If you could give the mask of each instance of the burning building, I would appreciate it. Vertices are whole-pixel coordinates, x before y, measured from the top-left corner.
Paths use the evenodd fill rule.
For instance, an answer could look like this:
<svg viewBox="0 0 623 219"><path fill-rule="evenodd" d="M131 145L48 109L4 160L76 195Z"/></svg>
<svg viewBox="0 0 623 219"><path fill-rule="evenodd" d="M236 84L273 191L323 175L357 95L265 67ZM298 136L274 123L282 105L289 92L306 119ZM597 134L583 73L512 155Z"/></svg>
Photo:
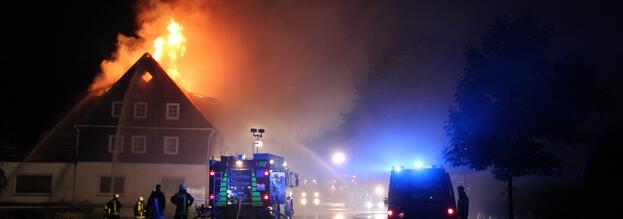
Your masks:
<svg viewBox="0 0 623 219"><path fill-rule="evenodd" d="M139 196L147 197L156 184L161 184L165 193L172 194L177 191L177 186L181 183L187 184L197 201L201 202L206 192L208 165L218 134L217 130L211 123L215 117L215 103L214 99L192 94L178 87L176 83L149 53L145 53L122 77L111 86L93 91L72 109L35 147L31 152L20 159L12 156L10 162L3 164L10 184L0 198L0 203L23 204L57 204L79 206L103 206L115 193L119 193L125 206L132 206ZM126 215L130 215L131 207L127 207ZM2 152L8 158L10 154Z"/></svg>

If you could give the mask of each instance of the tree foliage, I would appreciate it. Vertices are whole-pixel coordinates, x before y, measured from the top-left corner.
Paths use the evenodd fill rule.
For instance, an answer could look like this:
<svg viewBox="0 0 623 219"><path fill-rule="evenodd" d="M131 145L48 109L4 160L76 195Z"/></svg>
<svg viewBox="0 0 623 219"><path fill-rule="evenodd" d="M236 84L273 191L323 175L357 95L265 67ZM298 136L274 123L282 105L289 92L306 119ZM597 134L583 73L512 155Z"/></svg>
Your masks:
<svg viewBox="0 0 623 219"><path fill-rule="evenodd" d="M546 51L550 44L550 34L537 26L531 17L525 16L512 20L506 17L498 17L482 36L480 48L471 47L465 52L466 61L463 78L459 81L455 95L455 105L450 107L448 120L445 127L450 143L444 150L444 157L448 163L454 166L467 166L476 170L491 169L497 179L505 180L509 177L537 174L551 175L560 173L561 161L552 150L552 143L559 143L569 145L578 140L578 127L598 106L598 91L594 76L595 68L583 61L581 54L572 54L555 63L546 57Z"/></svg>

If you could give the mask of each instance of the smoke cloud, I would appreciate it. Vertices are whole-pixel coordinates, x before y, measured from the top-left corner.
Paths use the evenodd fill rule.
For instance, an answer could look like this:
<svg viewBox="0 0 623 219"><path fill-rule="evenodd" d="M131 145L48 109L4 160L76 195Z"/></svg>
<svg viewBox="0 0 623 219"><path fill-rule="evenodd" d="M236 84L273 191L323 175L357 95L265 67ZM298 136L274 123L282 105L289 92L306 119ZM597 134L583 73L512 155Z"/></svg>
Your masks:
<svg viewBox="0 0 623 219"><path fill-rule="evenodd" d="M317 160L328 155L314 155L308 151L317 147L331 147L326 145L304 145L307 139L337 128L341 120L341 115L349 111L354 97L354 85L362 73L367 72L371 43L381 35L372 27L378 23L378 14L374 14L372 9L379 6L343 1L202 1L191 1L141 1L137 6L138 37L118 35L118 48L112 60L104 60L101 64L102 73L95 81L91 88L98 88L114 82L145 52L153 52L153 41L157 36L166 35L166 24L173 18L183 26L183 33L187 39L185 56L179 60L178 66L181 77L189 82L190 92L216 98L220 105L218 120L214 122L224 138L223 145L216 145L217 150L225 149L229 153L250 153L253 138L249 132L250 127L266 128L265 146L259 150L286 156L293 167L305 165L304 159L296 159L304 155Z"/></svg>

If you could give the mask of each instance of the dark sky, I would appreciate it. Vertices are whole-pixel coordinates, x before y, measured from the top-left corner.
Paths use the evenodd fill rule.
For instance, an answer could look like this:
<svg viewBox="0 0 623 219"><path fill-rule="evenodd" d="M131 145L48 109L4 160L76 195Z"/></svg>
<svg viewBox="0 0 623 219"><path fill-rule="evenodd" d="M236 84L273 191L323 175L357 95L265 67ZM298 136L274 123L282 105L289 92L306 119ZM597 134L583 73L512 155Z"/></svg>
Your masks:
<svg viewBox="0 0 623 219"><path fill-rule="evenodd" d="M371 52L392 42L414 48L414 55L419 62L415 63L421 79L418 89L421 100L425 105L419 113L426 119L422 125L434 124L426 135L433 137L425 142L441 145L446 139L441 131L456 83L464 63L463 52L468 44L477 44L480 36L497 15L515 16L532 13L540 24L552 32L552 47L550 51L553 57L575 50L584 51L588 58L601 69L604 78L619 78L617 65L623 54L620 8L610 1L605 2L553 1L456 1L394 1L390 3L349 1L342 4L361 4L361 12L355 12L352 16L358 19L373 10L377 20L370 22L356 23L370 26L362 29L373 32L380 37L370 41ZM3 62L3 116L0 144L11 145L32 145L42 133L63 116L66 111L83 96L99 69L99 63L114 51L117 34L132 35L137 28L135 21L135 1L111 0L107 1L96 1L24 3L4 8L16 12L16 16L3 13L3 37L4 41ZM318 4L332 4L324 1Z"/></svg>
<svg viewBox="0 0 623 219"><path fill-rule="evenodd" d="M116 37L118 32L130 34L134 32L134 6L131 1L114 0L94 2L87 1L67 2L36 2L20 3L11 7L5 7L6 10L13 10L15 14L2 13L5 26L3 33L5 41L3 60L4 72L3 100L6 112L2 124L2 144L33 144L40 134L61 118L68 109L82 97L98 70L100 61L109 55L114 49Z"/></svg>

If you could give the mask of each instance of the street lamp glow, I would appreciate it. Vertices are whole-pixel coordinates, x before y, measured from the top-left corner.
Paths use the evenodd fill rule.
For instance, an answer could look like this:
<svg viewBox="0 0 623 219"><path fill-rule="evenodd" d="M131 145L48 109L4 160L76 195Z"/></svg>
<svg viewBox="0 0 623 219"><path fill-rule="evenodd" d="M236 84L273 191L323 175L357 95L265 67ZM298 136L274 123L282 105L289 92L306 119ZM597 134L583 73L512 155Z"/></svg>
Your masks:
<svg viewBox="0 0 623 219"><path fill-rule="evenodd" d="M258 148L263 146L263 141L259 140L255 141L253 142L255 143L253 143L255 147L259 147Z"/></svg>
<svg viewBox="0 0 623 219"><path fill-rule="evenodd" d="M340 164L344 163L346 159L346 155L344 153L340 152L335 152L332 156L332 161L336 164Z"/></svg>
<svg viewBox="0 0 623 219"><path fill-rule="evenodd" d="M423 166L423 162L419 161L416 161L415 164L415 168L417 169L421 169Z"/></svg>

